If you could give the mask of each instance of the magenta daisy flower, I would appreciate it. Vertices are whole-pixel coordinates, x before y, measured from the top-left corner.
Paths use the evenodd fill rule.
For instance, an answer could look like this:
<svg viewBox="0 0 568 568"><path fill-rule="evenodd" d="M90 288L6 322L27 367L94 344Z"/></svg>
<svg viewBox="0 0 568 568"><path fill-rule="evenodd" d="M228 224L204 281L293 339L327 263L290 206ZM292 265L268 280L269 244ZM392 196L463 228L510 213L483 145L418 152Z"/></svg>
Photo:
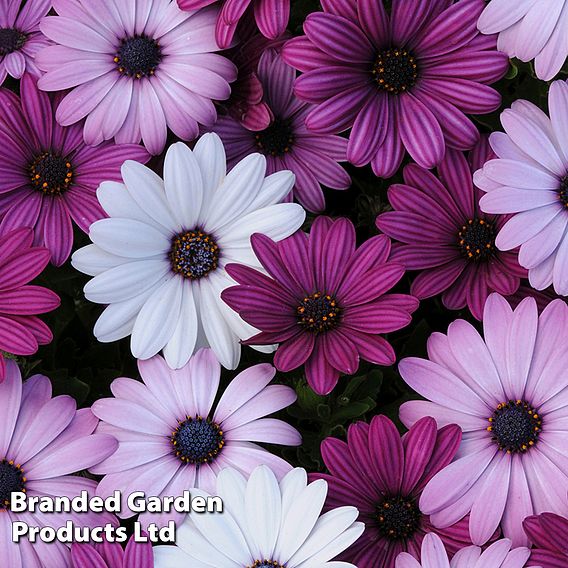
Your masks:
<svg viewBox="0 0 568 568"><path fill-rule="evenodd" d="M501 99L498 93L488 85L503 76L508 66L507 55L496 52L496 36L481 36L476 27L477 20L485 5L484 0L438 1L414 0L394 0L389 14L381 0L360 0L356 2L322 2L324 13L310 13L304 24L305 36L293 39L284 46L283 55L286 61L304 73L296 82L295 93L304 100L318 105L306 118L308 128L320 134L337 133L351 128L347 158L358 167L370 162L377 177L391 177L398 168L406 150L419 165L430 169L442 161L446 146L460 150L472 149L479 137L478 130L465 114L485 114L498 108Z"/></svg>
<svg viewBox="0 0 568 568"><path fill-rule="evenodd" d="M499 526L515 547L528 545L521 523L528 516L545 511L560 513L565 510L568 487L568 456L566 450L568 431L568 358L565 347L568 336L568 306L561 300L552 301L539 316L535 299L526 297L514 311L502 296L493 294L488 297L483 316L484 340L469 322L457 320L449 326L447 335L435 332L428 341L428 359L408 358L401 360L399 370L406 383L427 400L406 402L400 409L401 420L408 427L424 416L433 416L440 425L455 423L463 429L463 439L455 461L433 477L424 490L420 502L421 509L429 515L433 525L442 528L450 526L470 512L470 534L474 544L483 545Z"/></svg>
<svg viewBox="0 0 568 568"><path fill-rule="evenodd" d="M531 516L526 518L523 523L523 527L534 547L528 566L540 566L543 568L565 568L568 564L568 519L556 514L544 512L539 515Z"/></svg>
<svg viewBox="0 0 568 568"><path fill-rule="evenodd" d="M93 545L85 543L80 544L76 543L72 544L71 551L72 568L154 568L154 563L152 546L149 542L143 543L136 542L132 535L124 551L119 543L110 543L106 541L101 544L97 544Z"/></svg>
<svg viewBox="0 0 568 568"><path fill-rule="evenodd" d="M404 266L388 261L391 241L384 235L373 237L356 249L354 224L344 218L336 220L321 216L313 222L309 236L300 231L278 243L261 234L254 234L251 239L254 252L269 276L238 264L227 264L227 271L240 285L222 291L221 298L246 321L261 331L245 342L252 345L280 344L273 359L276 369L290 371L305 364L306 378L313 390L320 394L329 394L336 385L341 373L351 375L357 371L360 358L381 365L392 365L396 358L392 345L380 335L403 328L411 322L411 314L418 306L417 299L409 295L387 293L404 275Z"/></svg>
<svg viewBox="0 0 568 568"><path fill-rule="evenodd" d="M469 156L469 163L463 153L449 149L438 168L438 176L415 164L408 165L403 169L404 184L393 184L388 191L389 202L395 210L379 215L376 222L378 228L401 244L393 246L392 260L404 264L408 270L422 270L412 283L411 293L422 300L442 293L443 305L449 309L461 309L467 305L475 318L481 319L485 302L489 294L494 291L507 295L515 293L526 271L519 266L516 251L501 252L495 247L495 237L508 217L484 214L478 205L482 192L473 186L472 175L492 154L485 136L481 142Z"/></svg>
<svg viewBox="0 0 568 568"><path fill-rule="evenodd" d="M290 0L223 0L222 7L217 19L216 28L216 39L221 49L227 49L231 44L237 27L249 8L253 10L256 23L260 31L266 38L275 39L284 33L288 24L290 13ZM185 10L195 10L212 4L217 0L177 0L180 7Z"/></svg>
<svg viewBox="0 0 568 568"><path fill-rule="evenodd" d="M319 212L325 209L325 200L321 184L336 189L347 189L351 184L351 178L338 163L346 160L347 140L336 135L317 135L309 131L305 125L305 118L313 106L298 100L294 95L293 86L296 74L293 68L287 65L274 50L264 51L259 63L257 75L263 88L264 98L273 116L272 122L267 128L254 132L244 127L239 120L228 116L219 118L213 129L223 140L227 154L227 158L231 167L249 154L259 152L266 156L268 173L285 170L291 170L296 177L293 195L307 209L313 212Z"/></svg>
<svg viewBox="0 0 568 568"><path fill-rule="evenodd" d="M70 520L78 527L93 527L116 521L107 513L54 513L32 512L14 513L10 508L11 492L25 491L28 496L66 496L72 498L85 491L94 496L97 483L87 477L70 475L92 466L106 458L116 450L118 443L111 436L93 433L98 421L89 409L77 410L75 400L65 395L52 398L50 381L46 376L34 375L23 383L16 362L8 361L6 371L6 379L0 386L0 502L0 565L7 568L65 567L70 565L69 548L60 542L45 543L39 539L32 545L26 537L18 543L12 542L12 522L21 521L33 526L59 528Z"/></svg>
<svg viewBox="0 0 568 568"><path fill-rule="evenodd" d="M38 78L42 74L35 63L34 58L37 52L50 43L44 35L39 31L39 22L47 14L51 7L52 0L29 0L22 2L18 0L1 0L0 5L0 86L5 81L7 74L19 80L26 71Z"/></svg>
<svg viewBox="0 0 568 568"><path fill-rule="evenodd" d="M51 97L38 89L34 79L27 74L21 79L21 98L6 89L0 89L0 104L4 110L0 118L0 205L0 235L21 227L32 227L34 231L34 242L49 249L52 263L58 267L69 258L73 242L72 220L86 233L93 222L106 216L96 197L96 189L103 180L121 181L120 168L124 160L131 159L145 163L150 157L143 147L131 144L117 145L105 143L94 149L85 145L81 136L81 126L61 127L55 120L54 116L60 100L59 96Z"/></svg>
<svg viewBox="0 0 568 568"><path fill-rule="evenodd" d="M236 78L236 68L229 60L215 53L219 50L213 33L218 10L214 7L189 13L181 11L174 0L126 0L119 2L85 2L79 4L72 0L60 0L55 4L59 16L44 18L41 23L41 31L57 44L41 51L36 58L37 65L46 73L39 81L39 88L50 92L73 88L61 101L56 116L60 125L69 126L87 116L83 133L86 144L93 145L114 138L117 143L138 143L141 139L151 154L159 154L165 146L168 127L182 140L192 140L198 136L200 125L210 126L216 121L216 110L212 100L226 100L230 93L229 83Z"/></svg>
<svg viewBox="0 0 568 568"><path fill-rule="evenodd" d="M0 238L0 383L4 380L6 361L2 352L25 356L35 354L39 345L49 344L53 337L47 325L36 316L57 309L60 303L59 297L52 291L42 287L27 284L41 273L48 263L50 258L49 251L44 248L32 247L33 234L30 229L23 228L12 232Z"/></svg>
<svg viewBox="0 0 568 568"><path fill-rule="evenodd" d="M259 364L245 370L235 377L223 393L214 410L213 405L220 383L220 366L211 349L202 349L191 358L188 364L178 370L171 370L160 355L137 363L144 383L128 378L115 379L111 387L115 398L100 399L93 404L92 411L103 421L97 430L112 435L119 441L119 449L110 458L90 470L94 473L105 475L98 488L98 494L105 497L120 489L124 498L134 491L144 491L147 496L179 496L185 490L195 487L214 494L217 474L225 467L231 466L248 476L258 464L267 464L279 478L293 468L286 461L262 448L256 442L299 446L302 439L296 430L283 421L265 417L290 405L297 397L290 387L270 384L275 375L275 369L267 364ZM183 514L171 513L142 513L139 519L144 525L182 519ZM134 515L124 502L121 515L126 518Z"/></svg>
<svg viewBox="0 0 568 568"><path fill-rule="evenodd" d="M365 531L360 539L342 555L342 559L361 568L394 568L397 555L404 551L419 559L421 542L427 532L437 532L452 553L471 543L468 534L468 518L463 519L455 525L438 531L419 507L419 499L422 491L429 480L452 461L461 441L461 429L455 425L448 425L438 431L434 418L424 418L418 421L402 439L394 423L385 416L375 416L369 425L363 422L352 424L348 430L347 443L335 438L326 438L321 445L322 456L330 474L311 474L311 479L325 479L329 486L326 507L330 509L347 504L356 506L360 513L359 518L365 525Z"/></svg>

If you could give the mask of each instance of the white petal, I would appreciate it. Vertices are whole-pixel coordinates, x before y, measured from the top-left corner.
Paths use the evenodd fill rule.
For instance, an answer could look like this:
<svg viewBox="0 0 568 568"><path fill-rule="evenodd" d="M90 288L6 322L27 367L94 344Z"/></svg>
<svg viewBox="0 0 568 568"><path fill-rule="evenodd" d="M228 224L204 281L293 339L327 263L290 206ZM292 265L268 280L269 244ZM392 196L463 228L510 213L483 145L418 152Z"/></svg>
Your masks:
<svg viewBox="0 0 568 568"><path fill-rule="evenodd" d="M72 256L71 262L73 267L83 273L94 276L114 267L124 263L126 259L109 253L101 249L97 245L91 244L76 251Z"/></svg>
<svg viewBox="0 0 568 568"><path fill-rule="evenodd" d="M226 156L223 144L218 134L206 133L197 142L194 148L193 153L200 167L203 185L203 198L202 215L199 220L203 223L208 206L213 203L214 196L218 188L222 183L226 175Z"/></svg>
<svg viewBox="0 0 568 568"><path fill-rule="evenodd" d="M266 177L260 190L256 198L249 207L248 211L250 211L278 203L280 203L284 197L288 195L294 186L295 182L295 176L290 170L282 170L270 175Z"/></svg>

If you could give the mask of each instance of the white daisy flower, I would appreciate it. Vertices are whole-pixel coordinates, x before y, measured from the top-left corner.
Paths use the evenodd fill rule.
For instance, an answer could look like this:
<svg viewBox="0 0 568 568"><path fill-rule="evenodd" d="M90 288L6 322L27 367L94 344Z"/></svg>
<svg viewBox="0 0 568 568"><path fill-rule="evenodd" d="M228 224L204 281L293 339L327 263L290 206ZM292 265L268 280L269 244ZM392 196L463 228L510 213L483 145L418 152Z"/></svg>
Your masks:
<svg viewBox="0 0 568 568"><path fill-rule="evenodd" d="M150 169L135 161L125 161L121 170L124 183L102 182L96 194L108 217L91 225L89 235L93 243L77 251L72 258L73 267L94 277L84 288L86 298L94 302L108 305L95 325L94 334L100 342L111 342L131 335L131 352L138 359L148 359L163 349L166 361L173 368L181 368L200 347L210 347L224 368L235 369L240 359L240 340L249 337L258 331L246 323L221 300L220 293L235 283L224 270L228 262L260 267L250 245L250 235L261 232L278 241L294 233L303 223L306 214L300 205L280 202L294 186L295 178L291 171L282 171L266 177L266 159L261 154L250 154L226 174L226 156L221 140L216 134L205 134L192 151L182 142L170 147L165 158L163 180Z"/></svg>
<svg viewBox="0 0 568 568"><path fill-rule="evenodd" d="M292 470L278 483L274 474L267 466L261 465L253 471L248 481L234 468L226 468L217 477L217 494L223 501L224 513L190 514L177 530L177 546L159 546L154 548L155 568L356 568L353 564L333 560L359 538L365 528L362 522L356 522L358 511L355 507L341 507L332 509L320 516L327 494L327 481L317 480L308 484L306 470L299 468ZM204 492L194 489L191 496L208 496Z"/></svg>

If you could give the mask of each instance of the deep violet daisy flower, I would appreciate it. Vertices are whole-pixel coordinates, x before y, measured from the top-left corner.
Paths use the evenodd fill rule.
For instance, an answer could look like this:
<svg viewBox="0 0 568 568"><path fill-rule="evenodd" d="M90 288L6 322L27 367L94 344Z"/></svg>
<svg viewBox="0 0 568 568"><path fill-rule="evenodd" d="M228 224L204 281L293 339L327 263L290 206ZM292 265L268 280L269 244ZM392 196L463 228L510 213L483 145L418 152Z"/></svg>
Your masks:
<svg viewBox="0 0 568 568"><path fill-rule="evenodd" d="M287 386L270 384L277 371L269 364L259 364L244 370L231 381L214 408L213 404L219 388L220 366L211 350L203 349L195 354L183 368L173 371L159 355L137 364L144 383L126 378L118 378L110 385L115 398L100 399L93 404L93 413L102 420L97 431L114 436L120 443L115 454L92 469L93 473L105 475L98 488L98 494L105 497L120 489L125 500L132 491L144 491L147 496L179 496L185 489L200 488L211 493L215 492L217 474L225 467L232 466L247 477L258 464L268 464L279 479L292 468L286 461L262 448L256 442L299 446L301 435L291 426L280 420L265 417L288 406L296 400L295 392ZM179 521L184 514L172 513L142 513L139 520L145 525L154 522L158 524L172 520ZM133 515L125 503L120 516L129 517Z"/></svg>
<svg viewBox="0 0 568 568"><path fill-rule="evenodd" d="M479 138L478 130L465 113L484 114L499 108L500 95L487 85L503 76L508 66L507 56L495 50L496 38L480 35L476 27L477 19L485 4L484 0L463 0L456 2L445 0L394 0L389 14L381 0L360 0L356 2L322 2L324 13L310 13L304 24L305 36L290 40L282 50L285 60L305 74L296 81L295 92L302 99L319 105L306 118L308 128L320 134L340 132L351 128L347 157L354 165L361 166L370 162L377 177L391 177L398 168L406 150L419 165L429 169L440 163L446 147L464 150L472 148Z"/></svg>
<svg viewBox="0 0 568 568"><path fill-rule="evenodd" d="M6 369L6 379L0 386L0 502L0 566L8 568L58 568L70 566L69 548L60 542L45 543L38 539L33 545L25 538L17 544L12 542L12 522L22 521L31 526L58 528L70 520L78 527L94 527L117 521L109 513L49 513L37 512L13 513L10 508L11 492L25 491L28 496L66 496L72 498L79 495L84 490L94 496L97 483L85 477L70 475L92 466L106 458L116 450L118 443L111 435L93 434L98 421L89 409L76 410L75 400L65 395L52 398L51 383L47 377L35 374L22 384L20 372L14 361L8 361Z"/></svg>
<svg viewBox="0 0 568 568"><path fill-rule="evenodd" d="M531 552L531 556L528 566L534 566L538 565L544 568L565 568L568 564L568 518L552 513L545 512L538 515L527 517L523 523L524 529L534 547Z"/></svg>
<svg viewBox="0 0 568 568"><path fill-rule="evenodd" d="M483 545L500 524L505 537L510 538L514 546L527 545L528 541L521 524L527 516L546 511L560 513L565 511L568 488L568 457L565 449L568 432L568 355L564 346L568 336L568 306L561 300L552 301L539 316L534 298L525 298L514 311L502 296L493 293L487 300L483 316L484 339L467 321L457 320L449 326L447 335L433 333L428 340L428 359L408 358L401 360L399 370L406 383L427 400L405 402L400 409L401 420L408 427L424 416L433 416L440 425L456 422L463 430L462 442L455 461L433 477L422 493L420 506L437 528L449 526L470 512L470 534L474 544Z"/></svg>
<svg viewBox="0 0 568 568"><path fill-rule="evenodd" d="M256 23L260 31L266 38L275 39L284 33L288 24L290 13L290 0L223 0L221 10L217 18L216 29L216 40L222 50L228 48L232 42L239 24L247 14L247 9L253 9ZM212 4L217 0L177 0L180 7L184 10L195 10Z"/></svg>
<svg viewBox="0 0 568 568"><path fill-rule="evenodd" d="M226 100L230 93L229 83L236 78L236 68L229 60L215 53L219 49L213 35L218 9L214 7L192 12L182 12L174 0L126 0L119 2L77 2L73 0L53 0L58 16L44 18L41 23L41 31L57 44L41 51L36 58L37 65L46 73L38 82L42 90L55 91L72 88L59 105L56 116L59 123L67 127L87 116L83 131L85 142L91 146L114 137L117 143L138 143L141 139L151 154L159 154L165 146L168 126L180 139L191 140L199 136L198 124L210 126L216 121L216 111L212 99Z"/></svg>
<svg viewBox="0 0 568 568"><path fill-rule="evenodd" d="M227 271L240 285L223 290L221 296L243 319L262 331L245 341L252 345L280 344L273 359L276 369L290 371L305 364L306 377L313 390L320 394L327 394L333 390L341 373L351 375L357 371L360 358L381 365L392 365L396 358L393 348L380 334L401 329L411 322L411 314L418 306L418 300L411 295L387 293L404 275L404 266L388 261L391 241L384 235L373 237L356 250L354 225L346 218L334 220L320 215L313 223L309 236L300 231L278 243L261 234L254 234L251 239L254 252L269 276L244 266L233 264L227 265Z"/></svg>
<svg viewBox="0 0 568 568"><path fill-rule="evenodd" d="M102 544L74 543L71 547L71 552L72 568L154 568L154 563L152 545L148 542L144 543L136 542L132 535L124 551L119 543L110 543L106 541Z"/></svg>
<svg viewBox="0 0 568 568"><path fill-rule="evenodd" d="M421 551L421 562L417 562L409 553L401 553L396 561L396 568L517 568L522 568L531 553L526 547L513 548L510 539L502 539L494 543L483 551L480 547L474 546L465 547L456 554L450 562L442 541L436 533L429 533L423 540Z"/></svg>
<svg viewBox="0 0 568 568"><path fill-rule="evenodd" d="M351 562L359 568L394 568L396 556L404 550L419 560L421 543L426 533L437 532L452 553L471 543L468 532L468 519L464 518L455 525L439 531L430 523L428 516L422 513L418 503L421 492L429 480L452 461L461 441L461 429L455 425L448 425L438 431L435 420L427 416L416 422L402 439L394 423L385 416L375 416L369 424L358 422L349 426L347 443L332 437L323 440L321 447L323 459L330 474L311 473L311 479L325 479L329 486L326 507L329 509L348 504L356 505L360 514L359 519L367 527L361 538L341 556L343 560Z"/></svg>
<svg viewBox="0 0 568 568"><path fill-rule="evenodd" d="M253 152L259 152L266 156L268 173L290 169L297 177L292 195L309 211L319 212L325 209L325 200L321 184L336 189L347 189L351 184L351 178L338 163L346 160L347 140L339 136L314 134L305 127L305 118L313 106L298 100L294 95L293 86L296 74L294 69L286 64L274 50L264 51L259 63L257 75L263 89L265 100L273 116L273 121L266 129L253 132L244 127L240 121L228 116L220 118L212 129L223 139L230 167Z"/></svg>
<svg viewBox="0 0 568 568"><path fill-rule="evenodd" d="M145 163L150 157L142 146L131 144L115 145L111 143L104 143L93 149L83 143L80 124L62 128L54 118L61 96L51 97L38 89L35 80L26 73L20 84L21 98L6 89L0 89L0 196L0 235L20 227L32 227L34 231L34 242L49 248L52 263L58 267L68 259L73 243L72 220L86 233L93 222L106 216L96 197L96 189L103 180L120 181L120 167L125 160L130 159Z"/></svg>
<svg viewBox="0 0 568 568"><path fill-rule="evenodd" d="M27 284L41 273L48 263L50 258L49 251L44 248L32 246L33 234L30 229L23 228L11 232L0 239L0 383L4 380L6 361L2 352L25 356L34 354L40 345L49 344L52 339L52 333L46 324L36 316L51 311L59 306L60 300L56 294L46 288Z"/></svg>
<svg viewBox="0 0 568 568"><path fill-rule="evenodd" d="M469 163L463 153L449 148L438 168L438 177L416 164L407 165L403 170L404 184L393 184L388 191L388 199L395 211L380 214L376 222L379 229L402 244L394 244L391 259L405 265L407 269L423 271L414 279L410 292L421 300L441 293L444 306L449 309L461 309L467 305L475 318L481 319L485 302L489 294L494 291L507 295L515 293L526 271L519 266L516 251L502 252L495 247L495 237L508 217L482 213L478 203L482 192L473 186L472 174L493 156L485 136L481 141L470 154Z"/></svg>
<svg viewBox="0 0 568 568"><path fill-rule="evenodd" d="M42 74L34 61L35 54L50 43L44 35L39 31L39 21L50 11L52 0L29 0L22 2L18 0L0 0L0 86L8 74L17 79L21 78L26 71L38 78Z"/></svg>

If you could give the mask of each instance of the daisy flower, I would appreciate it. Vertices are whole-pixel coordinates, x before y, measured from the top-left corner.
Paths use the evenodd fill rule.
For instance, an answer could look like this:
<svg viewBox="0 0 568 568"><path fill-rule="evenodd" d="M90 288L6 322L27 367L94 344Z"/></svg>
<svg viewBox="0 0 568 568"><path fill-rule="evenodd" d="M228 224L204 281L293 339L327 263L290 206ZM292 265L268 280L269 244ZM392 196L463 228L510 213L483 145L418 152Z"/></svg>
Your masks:
<svg viewBox="0 0 568 568"><path fill-rule="evenodd" d="M485 34L499 33L497 47L511 57L515 57L525 62L535 60L536 75L542 80L549 81L560 71L568 55L568 45L565 40L568 29L568 3L564 0L549 2L541 2L537 0L491 0L481 15L477 24L480 31Z"/></svg>
<svg viewBox="0 0 568 568"><path fill-rule="evenodd" d="M120 167L125 160L132 159L145 163L150 157L143 147L133 144L115 145L107 142L93 149L85 145L81 136L81 126L61 127L55 120L55 111L62 97L51 97L38 89L35 80L26 73L20 82L20 98L6 89L0 89L0 104L5 111L0 117L0 169L3 174L0 180L0 235L17 228L31 226L34 230L34 243L49 248L52 263L58 267L68 259L73 243L72 219L84 232L88 232L91 223L106 216L96 198L96 187L104 180L120 180Z"/></svg>
<svg viewBox="0 0 568 568"><path fill-rule="evenodd" d="M248 481L234 468L226 468L219 474L215 494L222 498L224 505L223 514L188 515L184 523L177 529L177 546L159 546L154 548L156 568L183 568L187 566L210 568L246 567L251 568L298 568L303 567L332 568L355 568L353 564L331 561L360 537L364 529L363 523L356 522L358 511L353 507L339 507L320 516L327 493L327 484L321 480L308 484L305 470L298 468L291 471L279 482L273 472L266 465L260 465L252 473ZM196 495L205 495L201 491L191 491Z"/></svg>
<svg viewBox="0 0 568 568"><path fill-rule="evenodd" d="M539 515L527 517L523 523L524 529L534 547L531 552L531 556L528 566L538 565L544 568L559 568L568 566L568 518L551 513L544 512Z"/></svg>
<svg viewBox="0 0 568 568"><path fill-rule="evenodd" d="M317 106L306 118L308 128L319 134L336 133L351 129L347 154L348 160L358 167L370 163L377 177L390 177L397 171L406 151L422 167L431 168L439 164L447 147L462 150L473 148L480 134L466 114L486 114L498 108L501 98L489 85L504 75L508 66L508 58L495 49L496 37L481 37L475 25L486 3L482 0L438 1L410 0L392 0L389 14L382 0L360 0L356 2L322 2L324 11L309 14L304 23L305 36L291 39L283 49L284 60L304 73L296 82L295 91L298 97Z"/></svg>
<svg viewBox="0 0 568 568"><path fill-rule="evenodd" d="M154 568L152 546L149 542L143 543L136 542L133 535L129 540L125 550L117 543L110 543L106 541L104 543L93 545L85 543L73 543L71 547L71 552L72 568Z"/></svg>
<svg viewBox="0 0 568 568"><path fill-rule="evenodd" d="M468 537L468 519L464 518L455 525L439 531L433 527L428 517L420 510L419 501L422 490L429 480L452 461L461 441L461 429L453 424L438 430L434 419L426 417L416 422L402 439L394 423L385 416L375 416L369 424L358 422L348 428L347 443L332 437L323 440L321 447L322 457L330 474L311 474L310 479L325 479L329 486L326 509L348 504L356 505L360 513L359 519L367 527L361 538L342 555L342 559L353 563L359 568L394 568L397 556L404 551L416 558L420 559L420 547L426 533L437 532L452 553L471 543Z"/></svg>
<svg viewBox="0 0 568 568"><path fill-rule="evenodd" d="M98 488L98 494L106 498L119 488L125 500L132 491L144 491L147 496L180 496L186 488L197 487L214 494L217 474L225 467L232 466L247 476L260 463L270 465L279 479L292 468L288 463L259 446L256 442L299 446L302 439L296 430L283 421L265 417L292 404L296 399L295 392L289 387L270 384L275 375L275 369L267 364L254 365L236 376L222 394L215 408L213 404L219 388L220 366L211 350L201 350L180 370L171 370L160 356L137 362L143 383L129 378L117 378L110 387L115 398L100 399L93 404L92 411L102 421L97 431L114 436L119 442L118 452L92 469L92 473L105 475ZM180 521L182 514L172 513L142 513L139 520L146 526L151 522L167 524L169 520ZM121 516L129 517L134 515L124 504Z"/></svg>
<svg viewBox="0 0 568 568"><path fill-rule="evenodd" d="M229 164L233 164L253 152L259 152L266 156L268 172L272 172L289 169L297 176L293 194L308 211L319 212L325 209L325 200L321 184L337 189L347 189L351 184L351 178L338 163L346 160L347 139L332 135L317 135L309 131L305 125L305 117L313 106L298 100L294 95L293 86L296 74L293 68L287 65L274 50L267 50L260 59L257 74L260 82L263 87L264 99L273 116L273 120L267 128L253 132L242 125L240 121L228 116L219 118L213 129L225 143Z"/></svg>
<svg viewBox="0 0 568 568"><path fill-rule="evenodd" d="M0 384L0 451L0 566L12 568L66 567L70 565L70 555L68 547L58 542L46 543L38 539L33 545L25 537L18 543L12 542L12 523L18 521L24 522L31 526L59 528L69 520L79 527L96 527L112 522L114 518L109 513L55 513L32 512L13 513L10 508L11 493L24 491L28 496L64 496L72 498L85 491L94 496L97 483L85 477L70 475L92 466L106 458L116 450L118 443L111 435L93 434L98 421L88 408L77 411L74 399L65 395L52 398L50 381L46 376L34 375L22 384L20 372L14 361L7 361L5 381Z"/></svg>
<svg viewBox="0 0 568 568"><path fill-rule="evenodd" d="M47 14L51 7L53 0L28 0L23 3L19 0L0 0L0 86L4 81L8 74L16 79L20 79L26 70L37 78L42 74L33 59L38 51L50 44L46 37L39 31L39 22Z"/></svg>
<svg viewBox="0 0 568 568"><path fill-rule="evenodd" d="M417 562L414 557L407 553L401 553L396 560L396 568L471 568L475 567L492 568L523 568L530 554L529 550L524 547L513 548L510 539L502 539L494 543L484 551L478 546L470 546L462 549L454 556L450 562L442 540L435 533L430 533L424 538L421 549L421 563Z"/></svg>
<svg viewBox="0 0 568 568"><path fill-rule="evenodd" d="M138 143L141 139L150 153L159 155L165 147L168 127L182 140L192 140L198 136L199 125L210 126L216 121L216 111L212 100L226 100L230 93L229 83L236 78L236 68L229 60L215 53L219 50L213 34L218 11L215 6L190 13L181 11L174 0L126 0L119 2L77 2L73 0L54 0L54 7L59 15L45 18L40 22L41 31L57 44L43 49L36 58L37 65L46 72L39 82L39 88L48 91L72 90L63 99L57 110L56 118L61 125L68 126L86 117L83 133L86 144L95 145L112 138L119 143Z"/></svg>
<svg viewBox="0 0 568 568"><path fill-rule="evenodd" d="M238 25L246 16L249 7L253 10L256 23L261 33L268 39L276 39L284 33L288 24L290 13L290 0L223 0L221 10L217 18L215 34L220 48L225 49L231 46ZM177 0L179 5L182 9L192 11L213 4L217 0Z"/></svg>
<svg viewBox="0 0 568 568"><path fill-rule="evenodd" d="M52 311L60 305L59 297L49 289L28 283L40 274L49 262L49 251L44 248L32 246L33 234L31 230L25 228L13 231L0 238L0 383L4 380L6 363L3 352L23 356L31 355L37 352L38 346L50 343L53 337L49 327L36 316Z"/></svg>
<svg viewBox="0 0 568 568"><path fill-rule="evenodd" d="M309 236L301 231L277 244L265 235L256 234L251 238L254 252L269 276L243 266L229 265L226 270L240 284L224 291L221 298L247 322L262 331L246 340L249 345L280 344L273 359L277 370L288 372L303 365L309 385L318 394L329 394L337 384L340 374L352 375L357 371L360 358L381 365L392 365L397 357L389 342L380 335L403 328L411 322L411 314L418 306L418 300L410 295L387 293L402 277L405 270L401 264L389 261L390 241L384 234L372 238L356 249L354 225L346 218L335 220L320 215L313 223Z"/></svg>
<svg viewBox="0 0 568 568"><path fill-rule="evenodd" d="M568 295L568 240L566 233L568 222L568 135L566 127L568 120L568 84L558 80L550 86L549 97L550 118L534 104L524 100L519 100L501 114L501 121L506 133L495 132L491 135L490 142L498 158L487 162L474 176L474 183L486 193L480 200L480 207L484 212L496 214L513 214L512 218L502 227L496 238L496 245L500 250L508 251L520 246L519 263L528 270L529 281L534 288L542 290L552 285L558 294Z"/></svg>
<svg viewBox="0 0 568 568"><path fill-rule="evenodd" d="M447 335L434 332L428 342L428 359L406 358L400 362L399 371L408 385L427 400L405 402L400 409L400 418L408 427L424 416L432 416L440 426L457 423L463 429L463 439L455 461L434 476L422 493L420 506L436 528L448 527L470 512L470 533L473 544L483 545L500 525L504 535L516 546L526 546L528 542L521 523L528 516L545 511L558 512L565 510L568 487L568 457L565 450L568 433L568 357L564 346L568 333L568 306L561 300L552 301L539 316L534 298L525 298L514 311L501 295L491 294L484 309L483 326L485 339L466 321L458 320L450 324Z"/></svg>
<svg viewBox="0 0 568 568"><path fill-rule="evenodd" d="M481 141L469 157L469 163L463 153L448 148L438 168L438 176L415 164L408 165L403 169L404 184L393 184L388 191L389 202L395 210L378 215L376 223L378 228L402 244L394 245L391 260L402 263L410 270L421 270L412 283L411 293L421 300L441 294L444 306L449 309L461 309L467 305L475 318L481 319L485 302L489 294L494 291L507 295L515 294L526 271L519 266L516 252L501 252L495 245L495 236L508 218L482 213L478 203L482 192L473 186L472 173L493 156L485 136Z"/></svg>
<svg viewBox="0 0 568 568"><path fill-rule="evenodd" d="M94 277L85 287L86 298L96 303L109 304L95 325L94 333L99 341L110 342L132 335L131 347L134 357L147 360L162 349L170 367L181 368L199 347L211 347L224 367L235 369L240 359L240 339L256 332L220 300L221 291L235 283L224 268L231 262L259 266L250 245L250 235L258 231L280 241L301 227L306 214L298 204L280 203L295 183L292 172L279 172L265 178L267 160L260 154L251 154L241 161L227 174L224 148L217 134L208 134L201 137L192 151L181 142L170 147L166 155L163 181L149 168L129 160L122 167L123 183L103 182L97 192L100 203L110 218L98 221L91 226L89 235L94 244L77 251L71 260L75 268Z"/></svg>

